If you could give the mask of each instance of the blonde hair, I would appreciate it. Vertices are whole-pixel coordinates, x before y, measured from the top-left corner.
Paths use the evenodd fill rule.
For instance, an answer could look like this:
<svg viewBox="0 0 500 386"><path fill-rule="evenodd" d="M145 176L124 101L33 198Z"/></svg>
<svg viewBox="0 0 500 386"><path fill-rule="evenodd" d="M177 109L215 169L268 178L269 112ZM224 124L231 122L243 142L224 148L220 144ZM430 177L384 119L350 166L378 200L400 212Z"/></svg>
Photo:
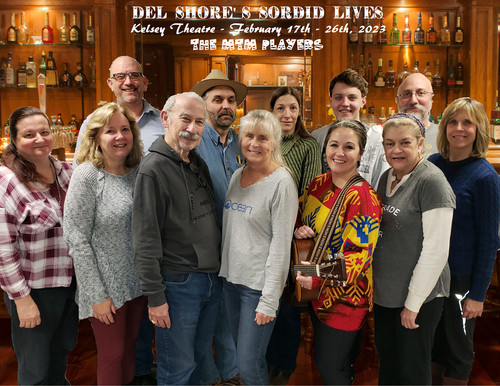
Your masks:
<svg viewBox="0 0 500 386"><path fill-rule="evenodd" d="M437 147L440 153L445 159L449 158L450 147L446 132L447 126L452 119L462 110L466 112L468 118L476 127L476 137L473 144L473 148L470 156L480 158L485 158L487 154L489 141L489 123L487 115L483 106L481 103L468 97L463 97L455 100L444 110L441 121L439 125L439 130L437 138Z"/></svg>
<svg viewBox="0 0 500 386"><path fill-rule="evenodd" d="M400 118L392 118L387 120L383 125L383 131L382 136L385 140L385 135L388 130L392 128L408 128L412 129L413 134L417 140L417 143L424 139L425 139L418 124L414 120L409 118L402 117ZM425 152L425 148L423 145L419 155L424 156Z"/></svg>
<svg viewBox="0 0 500 386"><path fill-rule="evenodd" d="M271 153L271 159L280 166L284 166L284 163L281 150L281 138L282 134L281 129L281 125L275 115L268 111L262 110L254 110L240 119L239 140L240 147L242 138L244 137L246 132L257 128L264 131L270 138L274 146L274 149Z"/></svg>
<svg viewBox="0 0 500 386"><path fill-rule="evenodd" d="M82 134L82 139L81 146L77 154L77 163L82 164L83 162L90 161L97 167L101 169L105 167L105 159L97 141L97 137L101 128L109 124L109 122L114 113L119 112L123 114L127 119L129 123L133 137L133 144L132 149L126 158L125 165L128 167L133 167L139 164L142 158L143 152L142 142L140 138L140 130L135 120L127 108L114 102L105 105L95 110L87 124L86 129Z"/></svg>

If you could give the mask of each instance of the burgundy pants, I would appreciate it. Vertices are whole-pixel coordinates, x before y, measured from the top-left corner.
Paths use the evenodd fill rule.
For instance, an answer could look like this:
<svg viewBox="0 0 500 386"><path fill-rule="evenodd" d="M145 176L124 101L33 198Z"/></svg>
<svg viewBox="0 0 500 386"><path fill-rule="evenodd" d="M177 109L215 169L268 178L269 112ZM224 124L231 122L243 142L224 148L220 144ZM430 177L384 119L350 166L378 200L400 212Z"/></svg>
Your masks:
<svg viewBox="0 0 500 386"><path fill-rule="evenodd" d="M98 385L125 385L133 382L135 367L135 347L141 321L147 302L146 297L141 296L127 302L120 308L116 310L116 315L113 315L114 320L113 324L107 325L92 317L90 319L94 334L98 353L97 382Z"/></svg>

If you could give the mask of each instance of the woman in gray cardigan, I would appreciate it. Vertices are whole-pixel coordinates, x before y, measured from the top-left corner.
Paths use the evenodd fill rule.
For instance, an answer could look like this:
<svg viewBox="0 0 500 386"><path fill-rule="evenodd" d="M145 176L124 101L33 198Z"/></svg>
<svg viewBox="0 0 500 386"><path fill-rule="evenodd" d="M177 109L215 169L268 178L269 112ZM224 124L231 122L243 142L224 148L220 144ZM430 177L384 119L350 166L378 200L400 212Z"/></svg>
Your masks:
<svg viewBox="0 0 500 386"><path fill-rule="evenodd" d="M97 384L129 384L134 379L135 361L135 344L147 300L142 296L138 277L133 262L132 236L131 231L132 195L138 166L142 156L142 147L138 126L126 108L114 103L109 103L94 112L83 135L82 145L77 155L78 167L74 173L66 198L64 222L64 235L74 261L77 284L77 299L80 319L90 318L95 337L98 353Z"/></svg>

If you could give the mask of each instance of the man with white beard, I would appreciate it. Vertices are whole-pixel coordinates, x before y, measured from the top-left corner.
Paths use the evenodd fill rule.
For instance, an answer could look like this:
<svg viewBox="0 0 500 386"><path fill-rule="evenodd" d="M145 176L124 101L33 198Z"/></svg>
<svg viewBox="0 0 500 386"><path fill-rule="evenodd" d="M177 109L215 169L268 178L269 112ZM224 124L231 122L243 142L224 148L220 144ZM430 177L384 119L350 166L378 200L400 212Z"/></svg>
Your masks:
<svg viewBox="0 0 500 386"><path fill-rule="evenodd" d="M432 98L434 94L430 81L421 73L413 73L403 80L399 88L395 100L398 106L398 111L413 115L421 120L426 128L425 135L425 149L426 157L437 152L436 142L438 131L438 125L430 121L429 117L432 106Z"/></svg>

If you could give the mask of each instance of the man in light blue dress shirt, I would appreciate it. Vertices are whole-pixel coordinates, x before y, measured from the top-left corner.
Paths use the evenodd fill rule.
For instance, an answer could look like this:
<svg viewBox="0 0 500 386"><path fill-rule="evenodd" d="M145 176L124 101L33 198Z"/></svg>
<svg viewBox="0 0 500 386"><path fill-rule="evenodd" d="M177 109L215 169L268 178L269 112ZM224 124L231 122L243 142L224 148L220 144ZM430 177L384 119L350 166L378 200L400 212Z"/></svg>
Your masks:
<svg viewBox="0 0 500 386"><path fill-rule="evenodd" d="M222 223L222 211L229 182L235 170L242 166L242 158L237 135L231 127L236 117L236 107L243 102L247 93L247 88L244 84L230 80L221 70L213 70L206 78L196 84L191 90L202 96L206 103L207 117L200 145L196 149L208 166L213 184L216 202L217 224L221 229ZM221 307L215 335L215 348L216 360L204 364L199 378L203 384L212 384L218 382L239 384L239 375L236 366L236 352L233 340L227 325L229 316L226 312L225 307Z"/></svg>

